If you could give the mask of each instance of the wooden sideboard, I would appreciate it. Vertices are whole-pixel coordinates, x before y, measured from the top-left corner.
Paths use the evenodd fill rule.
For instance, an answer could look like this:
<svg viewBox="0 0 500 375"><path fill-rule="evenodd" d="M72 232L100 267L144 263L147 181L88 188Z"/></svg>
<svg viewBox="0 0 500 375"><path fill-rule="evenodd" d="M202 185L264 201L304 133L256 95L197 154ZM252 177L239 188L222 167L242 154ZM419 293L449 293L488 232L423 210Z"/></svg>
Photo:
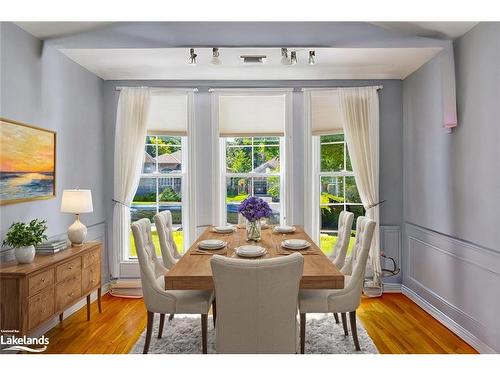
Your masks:
<svg viewBox="0 0 500 375"><path fill-rule="evenodd" d="M98 242L90 242L78 247L71 247L53 255L37 255L31 264L20 264L15 261L0 264L0 330L17 330L21 335L30 333L49 320L59 314L60 322L63 318L63 312L82 298L86 296L87 300L87 320L90 320L90 296L93 291L97 290L99 312L102 312L101 301L101 254L102 244Z"/></svg>

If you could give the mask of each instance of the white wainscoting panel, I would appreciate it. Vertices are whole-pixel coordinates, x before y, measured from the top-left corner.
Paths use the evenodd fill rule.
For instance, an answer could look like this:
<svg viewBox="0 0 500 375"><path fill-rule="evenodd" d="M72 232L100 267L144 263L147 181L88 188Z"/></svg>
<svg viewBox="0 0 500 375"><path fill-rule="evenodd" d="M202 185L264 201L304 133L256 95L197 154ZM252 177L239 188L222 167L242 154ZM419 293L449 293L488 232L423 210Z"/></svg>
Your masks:
<svg viewBox="0 0 500 375"><path fill-rule="evenodd" d="M404 230L403 275L403 292L428 311L481 352L500 352L500 252L485 248L456 239L407 223Z"/></svg>

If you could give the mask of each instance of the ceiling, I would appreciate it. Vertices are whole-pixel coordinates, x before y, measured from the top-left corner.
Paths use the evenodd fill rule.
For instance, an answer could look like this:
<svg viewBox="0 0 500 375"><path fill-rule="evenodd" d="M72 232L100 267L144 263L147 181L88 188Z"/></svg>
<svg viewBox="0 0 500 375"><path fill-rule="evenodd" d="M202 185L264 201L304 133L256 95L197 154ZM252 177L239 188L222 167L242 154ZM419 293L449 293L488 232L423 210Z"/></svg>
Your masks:
<svg viewBox="0 0 500 375"><path fill-rule="evenodd" d="M111 25L114 22L15 22L18 26L39 39L45 39L55 37L65 36L98 29L105 26Z"/></svg>
<svg viewBox="0 0 500 375"><path fill-rule="evenodd" d="M60 51L77 63L105 80L145 80L149 79L166 80L293 80L336 79L403 79L437 54L441 49L437 47L431 48L316 48L316 65L308 65L308 49L297 49L298 64L294 65L281 65L281 48L219 48L222 65L211 65L212 48L196 48L197 65L188 65L189 48L123 49L61 49ZM250 54L267 55L265 64L243 64L240 59L240 55L252 55Z"/></svg>
<svg viewBox="0 0 500 375"><path fill-rule="evenodd" d="M476 22L369 22L375 25L416 36L432 37L453 39L462 35L478 23ZM89 31L113 24L113 22L16 22L16 24L31 34L40 39L65 36L82 32Z"/></svg>
<svg viewBox="0 0 500 375"><path fill-rule="evenodd" d="M372 22L372 24L388 29L405 33L411 35L425 37L445 39L455 39L466 33L475 26L479 22Z"/></svg>

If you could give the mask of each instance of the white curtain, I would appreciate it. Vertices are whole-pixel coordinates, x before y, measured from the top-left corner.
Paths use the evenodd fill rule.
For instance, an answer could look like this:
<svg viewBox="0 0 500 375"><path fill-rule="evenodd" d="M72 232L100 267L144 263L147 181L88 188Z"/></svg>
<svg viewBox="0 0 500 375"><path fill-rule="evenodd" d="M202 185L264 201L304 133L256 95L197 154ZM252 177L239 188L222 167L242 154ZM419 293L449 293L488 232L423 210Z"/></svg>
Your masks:
<svg viewBox="0 0 500 375"><path fill-rule="evenodd" d="M114 249L113 276L118 276L116 267L119 263L120 256L128 246L130 226L130 206L139 182L143 160L151 93L149 88L123 88L120 93L118 104L115 137L114 170L114 200L113 223L113 245Z"/></svg>
<svg viewBox="0 0 500 375"><path fill-rule="evenodd" d="M366 285L372 288L381 288L381 276L379 226L379 120L379 101L376 87L359 87L339 90L339 104L344 126L344 133L358 190L367 216L376 222L376 228L371 246L366 276L372 278L372 282Z"/></svg>

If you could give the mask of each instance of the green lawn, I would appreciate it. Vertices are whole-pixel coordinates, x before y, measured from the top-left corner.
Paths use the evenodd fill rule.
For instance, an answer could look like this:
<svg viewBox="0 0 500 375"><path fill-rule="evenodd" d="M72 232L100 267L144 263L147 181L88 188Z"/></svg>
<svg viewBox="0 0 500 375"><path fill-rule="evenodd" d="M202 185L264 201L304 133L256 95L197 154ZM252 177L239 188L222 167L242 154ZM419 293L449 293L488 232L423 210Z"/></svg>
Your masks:
<svg viewBox="0 0 500 375"><path fill-rule="evenodd" d="M175 231L174 233L173 231L174 242L175 242L180 253L184 252L183 251L183 232L181 231ZM156 252L158 256L161 256L161 249L160 247L158 234L156 231L152 231L152 234L153 242L155 246ZM130 234L130 257L137 257L137 254L132 232Z"/></svg>
<svg viewBox="0 0 500 375"><path fill-rule="evenodd" d="M329 256L332 254L333 248L337 240L337 236L323 234L321 235L320 236L320 247L323 252L324 253ZM348 256L350 254L355 243L355 237L350 237L349 245L347 253Z"/></svg>
<svg viewBox="0 0 500 375"><path fill-rule="evenodd" d="M231 196L227 196L226 198L226 202L228 203L237 202L241 202L247 198L248 198L249 194L239 194L241 195Z"/></svg>
<svg viewBox="0 0 500 375"><path fill-rule="evenodd" d="M320 236L320 247L325 254L329 256L332 252L334 246L337 240L336 236L324 234ZM184 252L183 251L183 231L177 231L173 232L174 240L180 253ZM157 254L161 257L161 252L158 235L156 231L153 231L152 234L153 240ZM132 233L130 233L130 257L136 257L137 255ZM348 255L349 255L355 242L355 238L351 236L348 251Z"/></svg>

